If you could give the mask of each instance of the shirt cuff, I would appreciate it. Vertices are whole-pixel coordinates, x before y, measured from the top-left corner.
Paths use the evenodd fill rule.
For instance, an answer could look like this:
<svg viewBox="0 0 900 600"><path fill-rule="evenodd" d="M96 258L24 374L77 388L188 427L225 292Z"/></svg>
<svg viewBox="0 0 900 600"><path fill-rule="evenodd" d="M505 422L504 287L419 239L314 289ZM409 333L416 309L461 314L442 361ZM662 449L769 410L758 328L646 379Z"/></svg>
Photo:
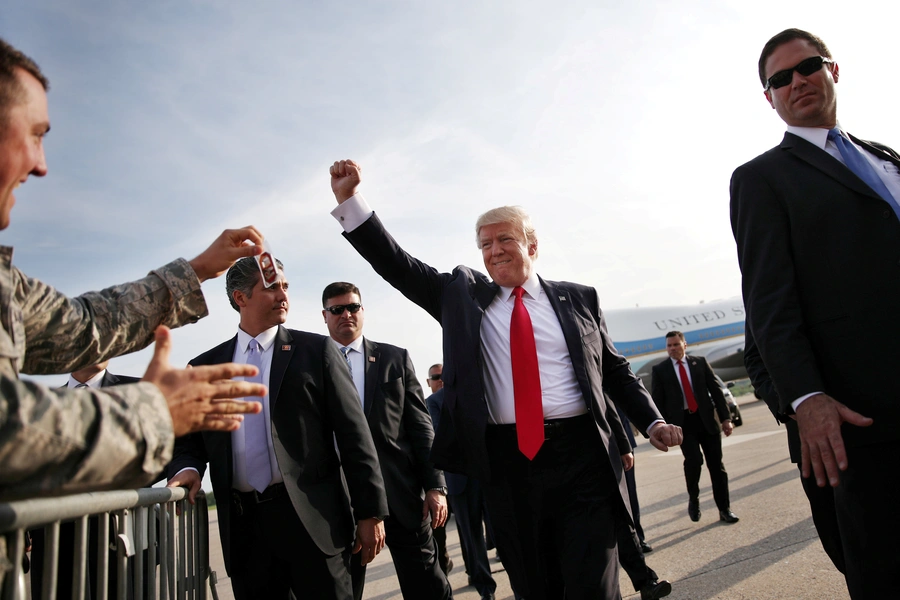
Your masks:
<svg viewBox="0 0 900 600"><path fill-rule="evenodd" d="M660 423L665 425L665 421L661 419L657 419L650 424L646 430L647 435L649 436L651 432L656 425Z"/></svg>
<svg viewBox="0 0 900 600"><path fill-rule="evenodd" d="M349 198L333 210L331 214L341 225L345 232L351 232L357 228L370 218L374 211L370 207L363 196L359 192Z"/></svg>
<svg viewBox="0 0 900 600"><path fill-rule="evenodd" d="M800 404L809 398L815 395L823 393L816 390L816 392L810 393L802 396L791 403L791 405L795 413Z"/></svg>

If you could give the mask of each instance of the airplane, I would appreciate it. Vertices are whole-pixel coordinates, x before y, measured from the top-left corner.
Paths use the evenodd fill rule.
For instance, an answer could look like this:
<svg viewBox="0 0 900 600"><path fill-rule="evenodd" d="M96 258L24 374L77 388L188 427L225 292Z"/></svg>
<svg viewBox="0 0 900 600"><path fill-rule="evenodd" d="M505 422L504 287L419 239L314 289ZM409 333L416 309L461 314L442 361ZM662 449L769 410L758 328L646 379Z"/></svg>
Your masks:
<svg viewBox="0 0 900 600"><path fill-rule="evenodd" d="M742 298L737 296L722 300L685 306L645 307L606 310L604 313L610 335L618 351L630 361L633 370L649 386L652 367L667 357L665 335L668 331L677 330L684 333L688 354L705 357L716 373L725 381L748 378L743 359L745 319L745 311Z"/></svg>

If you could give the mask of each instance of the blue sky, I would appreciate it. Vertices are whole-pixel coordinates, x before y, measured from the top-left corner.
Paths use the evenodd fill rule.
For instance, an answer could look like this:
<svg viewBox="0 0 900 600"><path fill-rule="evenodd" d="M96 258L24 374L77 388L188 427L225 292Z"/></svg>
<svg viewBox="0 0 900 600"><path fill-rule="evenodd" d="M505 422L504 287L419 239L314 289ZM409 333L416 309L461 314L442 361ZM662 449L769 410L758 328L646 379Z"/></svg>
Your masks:
<svg viewBox="0 0 900 600"><path fill-rule="evenodd" d="M329 213L334 204L326 169L335 159L353 158L364 166L363 192L395 236L410 252L444 271L458 264L481 265L472 227L478 214L501 204L520 204L530 211L538 228L541 276L595 285L606 308L697 303L740 294L740 279L728 215L728 184L732 169L779 142L784 126L764 100L755 70L760 48L772 34L795 25L823 36L840 66L839 119L858 136L900 147L900 125L884 99L898 97L895 42L897 9L890 3L802 2L416 2L113 2L6 0L0 16L0 35L36 59L52 82L49 96L52 131L45 141L50 175L19 188L11 226L0 234L0 243L16 246L15 265L71 295L136 278L177 256L194 257L223 229L252 223L265 233L291 280L291 327L325 333L319 297L331 280L350 280L362 288L368 337L409 348L421 378L440 357L439 326L378 278L347 244ZM174 363L180 364L234 334L237 321L219 279L204 284L212 316L175 332ZM148 351L114 360L113 371L141 376L150 357Z"/></svg>

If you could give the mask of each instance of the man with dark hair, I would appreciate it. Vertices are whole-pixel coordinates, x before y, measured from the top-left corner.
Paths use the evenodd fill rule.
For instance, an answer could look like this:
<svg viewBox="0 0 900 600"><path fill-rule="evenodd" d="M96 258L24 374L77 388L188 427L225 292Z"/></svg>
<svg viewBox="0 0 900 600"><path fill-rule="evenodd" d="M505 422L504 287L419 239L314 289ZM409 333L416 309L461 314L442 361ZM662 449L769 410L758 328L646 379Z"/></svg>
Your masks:
<svg viewBox="0 0 900 600"><path fill-rule="evenodd" d="M212 402L216 398L230 398L263 394L262 386L224 380L255 371L232 364L197 371L177 370L167 364L171 345L168 328L194 322L208 313L199 284L222 273L238 258L260 252L262 237L254 227L225 231L208 249L191 261L179 259L137 281L69 298L12 266L12 248L0 246L0 465L0 498L6 500L43 494L134 487L146 484L160 473L170 458L175 436L202 429L226 431L238 427L241 413L258 411L258 403ZM8 228L15 200L14 191L31 176L47 175L42 139L50 128L46 93L47 81L33 61L0 39L0 230ZM109 389L59 390L18 379L19 373L50 374L70 372L146 346L155 339L158 347L141 383Z"/></svg>
<svg viewBox="0 0 900 600"><path fill-rule="evenodd" d="M344 364L358 391L358 401L364 411L377 453L385 485L390 517L385 523L385 534L403 597L409 600L450 598L452 590L440 566L431 528L443 526L447 516L446 485L443 473L435 468L429 457L434 436L430 418L411 358L405 349L363 337L365 310L358 287L349 282L334 282L325 287L322 296L322 314L334 347L343 355ZM365 565L354 559L352 568L355 598L361 600L365 581Z"/></svg>
<svg viewBox="0 0 900 600"><path fill-rule="evenodd" d="M765 99L787 126L782 143L736 169L731 179L731 221L737 247L748 324L762 360L775 385L782 414L796 418L801 442L801 469L804 477L815 476L818 486L832 485L850 595L854 598L896 597L896 567L900 562L900 512L885 506L884 499L900 497L900 405L895 396L895 341L900 335L900 323L893 317L900 292L897 261L900 254L900 157L890 148L849 135L837 118L838 64L817 37L794 28L777 34L766 44L759 61Z"/></svg>
<svg viewBox="0 0 900 600"><path fill-rule="evenodd" d="M619 597L618 566L616 555L616 518L631 520L620 454L606 418L604 390L661 451L681 442L680 428L665 423L640 381L610 341L596 290L582 285L540 279L534 268L539 243L530 219L522 207L502 207L485 212L476 222L475 239L490 277L464 265L444 274L404 252L358 192L361 167L346 159L331 165L332 190L339 205L332 213L345 230L345 236L382 277L443 325L444 409L431 456L439 467L471 476L482 482L495 540L515 591L528 600L562 597L572 600Z"/></svg>
<svg viewBox="0 0 900 600"><path fill-rule="evenodd" d="M306 597L312 589L318 599L347 600L353 597L349 570L351 552L359 553L363 565L374 559L384 545L384 519L388 512L385 490L372 438L343 358L327 337L283 327L289 311L288 282L277 260L278 278L267 288L253 257L237 261L225 277L230 303L241 314L237 335L190 361L191 365L212 365L230 361L257 365L271 392L263 397L263 413L247 420L231 434L195 434L176 441L175 456L168 469L170 487L189 486L191 502L200 488L202 474L209 462L213 489L218 500L219 526L225 564L236 599Z"/></svg>
<svg viewBox="0 0 900 600"><path fill-rule="evenodd" d="M679 331L671 331L666 334L666 347L669 358L654 366L652 370L652 397L666 421L682 426L683 440L681 447L684 458L683 466L689 499L688 512L692 521L699 521L701 514L699 502L699 481L702 467L705 457L712 484L713 496L719 512L720 520L730 524L735 523L740 519L731 511L727 474L722 459L721 433L730 436L733 430L730 413L724 397L715 379L714 373L705 358L685 355L687 345L683 333Z"/></svg>

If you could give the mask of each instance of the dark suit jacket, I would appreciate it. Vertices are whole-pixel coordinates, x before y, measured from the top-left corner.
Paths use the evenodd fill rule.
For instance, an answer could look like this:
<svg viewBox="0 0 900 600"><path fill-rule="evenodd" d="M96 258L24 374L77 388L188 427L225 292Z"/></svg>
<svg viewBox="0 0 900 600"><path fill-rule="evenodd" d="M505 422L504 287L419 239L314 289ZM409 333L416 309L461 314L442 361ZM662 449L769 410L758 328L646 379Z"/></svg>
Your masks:
<svg viewBox="0 0 900 600"><path fill-rule="evenodd" d="M698 413L707 432L712 434L721 433L720 422L731 418L724 396L715 379L713 371L704 357L685 356L690 373L692 388L698 407ZM685 396L679 380L679 376L669 357L652 368L652 398L667 422L681 426L684 420L684 408Z"/></svg>
<svg viewBox="0 0 900 600"><path fill-rule="evenodd" d="M269 384L270 412L276 458L292 503L303 525L322 552L331 555L341 552L354 541L355 522L366 518L387 516L388 511L383 482L373 442L353 384L343 358L328 337L279 327L274 344ZM232 548L230 534L232 526L231 494L233 473L231 435L227 432L202 432L177 439L173 459L167 470L169 478L185 467L195 467L203 474L208 461L219 514L219 525L227 571L235 564L232 554L253 549ZM216 364L233 361L236 336L190 361L193 366ZM335 449L335 440L340 451L340 459ZM342 482L342 468L347 486Z"/></svg>
<svg viewBox="0 0 900 600"><path fill-rule="evenodd" d="M364 337L365 385L364 409L380 463L391 516L407 529L418 530L421 526L424 491L446 485L441 471L434 468L430 455L434 432L413 364L406 350L392 345L375 342Z"/></svg>
<svg viewBox="0 0 900 600"><path fill-rule="evenodd" d="M450 273L441 273L406 253L387 232L375 214L364 223L344 236L384 279L440 322L443 327L443 357L444 405L440 426L436 432L432 455L435 465L443 470L466 474L488 484L491 476L485 438L488 415L483 379L480 331L484 312L500 289L483 274L465 266L459 266ZM560 321L574 370L587 408L594 419L622 496L628 504L619 450L607 420L603 391L607 390L613 400L622 406L634 423L644 430L660 416L638 377L632 373L627 362L615 349L609 337L595 289L577 284L540 280L541 284Z"/></svg>
<svg viewBox="0 0 900 600"><path fill-rule="evenodd" d="M434 430L438 429L440 425L440 418L443 406L443 398L444 394L443 387L426 399L426 406L431 417ZM469 479L464 475L447 471L444 474L448 490L448 495L458 495L464 493Z"/></svg>
<svg viewBox="0 0 900 600"><path fill-rule="evenodd" d="M895 385L896 345L900 337L900 321L895 316L900 290L900 224L891 207L839 161L803 139L786 132L781 144L735 170L731 183L731 218L743 279L743 293L748 321L763 361L776 385L783 413L792 414L791 402L806 394L820 390L875 421L868 428L844 427L844 441L849 445L900 440L900 403L896 399ZM853 139L900 169L900 161L891 149Z"/></svg>

